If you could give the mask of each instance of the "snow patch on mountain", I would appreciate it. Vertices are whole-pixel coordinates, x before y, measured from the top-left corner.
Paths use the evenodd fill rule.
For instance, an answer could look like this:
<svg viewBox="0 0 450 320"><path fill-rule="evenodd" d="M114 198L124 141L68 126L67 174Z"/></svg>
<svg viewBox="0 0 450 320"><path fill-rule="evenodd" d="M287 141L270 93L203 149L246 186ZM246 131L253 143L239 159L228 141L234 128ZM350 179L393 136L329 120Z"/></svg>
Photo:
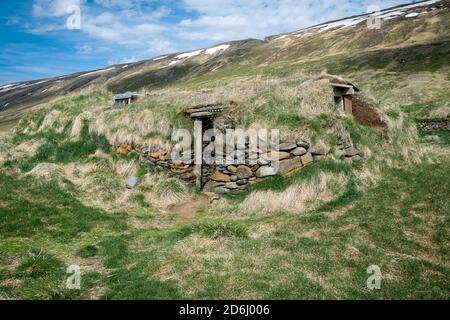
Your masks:
<svg viewBox="0 0 450 320"><path fill-rule="evenodd" d="M415 17L420 14L416 12L407 13L412 9L430 5L443 1L441 0L430 0L419 3L404 6L399 8L384 10L374 13L362 15L357 17L344 19L328 23L324 23L319 25L299 30L293 33L296 37L300 37L304 36L303 32L309 30L316 30L320 33L330 30L337 31L346 28L355 26L363 22L367 21L368 18L372 17L376 17L385 20L389 20L405 15L406 18L410 18ZM282 36L275 39L275 40L279 39L285 36Z"/></svg>
<svg viewBox="0 0 450 320"><path fill-rule="evenodd" d="M287 36L288 35L283 35L281 36L280 36L274 39L276 42L276 40L280 40L286 38Z"/></svg>
<svg viewBox="0 0 450 320"><path fill-rule="evenodd" d="M79 78L95 74L100 73L102 73L110 71L115 69L115 67L111 67L111 68L104 69L91 72L84 74L83 74L77 77Z"/></svg>
<svg viewBox="0 0 450 320"><path fill-rule="evenodd" d="M181 62L181 60L174 60L176 61L172 61L167 65L170 66L177 64Z"/></svg>
<svg viewBox="0 0 450 320"><path fill-rule="evenodd" d="M413 12L412 13L406 14L405 17L408 18L416 17L420 14L419 13Z"/></svg>
<svg viewBox="0 0 450 320"><path fill-rule="evenodd" d="M224 44L226 45L221 45L204 50L206 55L211 55L216 53L218 52L222 52L226 50L230 47L230 44Z"/></svg>
<svg viewBox="0 0 450 320"><path fill-rule="evenodd" d="M165 56L158 57L153 59L153 61L156 61L161 60L167 58L167 55Z"/></svg>
<svg viewBox="0 0 450 320"><path fill-rule="evenodd" d="M193 57L198 55L203 52L203 49L199 50L198 50L181 54L176 56L175 59L185 59Z"/></svg>

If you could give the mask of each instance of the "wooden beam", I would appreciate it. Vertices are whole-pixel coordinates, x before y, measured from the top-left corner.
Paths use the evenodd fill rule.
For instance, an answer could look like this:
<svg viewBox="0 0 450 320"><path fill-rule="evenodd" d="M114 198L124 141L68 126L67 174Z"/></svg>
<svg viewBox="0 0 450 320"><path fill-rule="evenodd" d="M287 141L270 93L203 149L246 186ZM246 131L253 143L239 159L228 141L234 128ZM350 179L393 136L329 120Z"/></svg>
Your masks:
<svg viewBox="0 0 450 320"><path fill-rule="evenodd" d="M194 122L194 173L196 177L196 184L198 189L201 189L202 177L202 145L203 135L202 124L202 120L197 118Z"/></svg>

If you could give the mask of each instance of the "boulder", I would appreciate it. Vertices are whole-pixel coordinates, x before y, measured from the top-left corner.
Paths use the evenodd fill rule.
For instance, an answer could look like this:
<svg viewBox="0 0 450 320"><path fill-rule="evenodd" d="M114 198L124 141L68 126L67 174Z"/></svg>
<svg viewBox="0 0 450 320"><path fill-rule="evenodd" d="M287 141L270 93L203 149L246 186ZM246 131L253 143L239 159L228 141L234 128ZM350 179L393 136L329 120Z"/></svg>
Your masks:
<svg viewBox="0 0 450 320"><path fill-rule="evenodd" d="M224 187L216 187L214 190L215 193L218 194L225 194L230 192L230 190Z"/></svg>
<svg viewBox="0 0 450 320"><path fill-rule="evenodd" d="M124 145L118 147L117 150L120 154L127 154L132 151L132 146L128 144L124 144Z"/></svg>
<svg viewBox="0 0 450 320"><path fill-rule="evenodd" d="M317 144L316 144L310 147L309 152L310 153L314 155L324 155L328 154L328 153L330 149L329 147L321 143Z"/></svg>
<svg viewBox="0 0 450 320"><path fill-rule="evenodd" d="M338 147L338 149L336 149L334 155L335 153L335 157L339 159L340 158L344 156L344 151Z"/></svg>
<svg viewBox="0 0 450 320"><path fill-rule="evenodd" d="M243 179L247 179L253 176L253 172L252 172L251 168L248 167L244 165L239 165L236 172L236 175L239 180Z"/></svg>
<svg viewBox="0 0 450 320"><path fill-rule="evenodd" d="M360 154L359 150L352 146L352 147L344 149L343 152L344 152L344 156L349 157L353 157Z"/></svg>
<svg viewBox="0 0 450 320"><path fill-rule="evenodd" d="M301 167L302 165L302 161L301 163L300 157L296 157L291 159L280 161L279 166L279 173L283 175L284 175L295 169L297 169Z"/></svg>
<svg viewBox="0 0 450 320"><path fill-rule="evenodd" d="M238 188L238 184L235 182L230 182L226 183L224 187L228 189L236 189Z"/></svg>
<svg viewBox="0 0 450 320"><path fill-rule="evenodd" d="M314 160L311 154L309 152L304 155L300 157L303 165L305 165L305 166L313 162Z"/></svg>
<svg viewBox="0 0 450 320"><path fill-rule="evenodd" d="M311 146L310 145L306 140L302 139L298 139L296 142L297 146L302 147L306 149L307 149Z"/></svg>
<svg viewBox="0 0 450 320"><path fill-rule="evenodd" d="M215 182L211 180L209 181L204 185L202 190L204 191L202 192L214 192L214 191L216 187L214 183Z"/></svg>
<svg viewBox="0 0 450 320"><path fill-rule="evenodd" d="M211 177L212 180L220 182L229 182L231 181L231 177L230 176L223 173L217 170L216 170L212 176Z"/></svg>
<svg viewBox="0 0 450 320"><path fill-rule="evenodd" d="M126 182L126 188L131 189L135 188L139 182L140 181L138 177L133 177L129 179Z"/></svg>
<svg viewBox="0 0 450 320"><path fill-rule="evenodd" d="M271 162L266 158L261 156L257 161L258 163L259 164L263 166L267 165Z"/></svg>
<svg viewBox="0 0 450 320"><path fill-rule="evenodd" d="M248 183L248 180L246 179L242 179L237 181L236 180L236 184L240 186L240 185L244 185Z"/></svg>
<svg viewBox="0 0 450 320"><path fill-rule="evenodd" d="M186 180L190 180L195 178L195 174L193 172L189 172L187 173L181 174L179 177L182 179Z"/></svg>
<svg viewBox="0 0 450 320"><path fill-rule="evenodd" d="M283 152L271 151L270 152L263 154L260 157L262 160L267 162L266 164L271 161L283 160L289 158L290 156L291 155L287 152ZM259 163L259 160L258 161Z"/></svg>
<svg viewBox="0 0 450 320"><path fill-rule="evenodd" d="M307 150L303 147L298 147L294 149L290 152L290 153L296 156L300 156L306 154L307 152Z"/></svg>
<svg viewBox="0 0 450 320"><path fill-rule="evenodd" d="M313 155L314 161L318 161L325 160L327 156L325 155Z"/></svg>
<svg viewBox="0 0 450 320"><path fill-rule="evenodd" d="M289 151L297 147L297 144L296 143L284 142L286 143L281 143L279 146L279 150L282 151Z"/></svg>
<svg viewBox="0 0 450 320"><path fill-rule="evenodd" d="M152 153L149 155L154 159L159 159L167 154L167 152L165 151L160 151Z"/></svg>
<svg viewBox="0 0 450 320"><path fill-rule="evenodd" d="M257 178L261 178L269 176L272 176L277 174L276 170L272 167L266 166L262 166L257 170L256 175Z"/></svg>

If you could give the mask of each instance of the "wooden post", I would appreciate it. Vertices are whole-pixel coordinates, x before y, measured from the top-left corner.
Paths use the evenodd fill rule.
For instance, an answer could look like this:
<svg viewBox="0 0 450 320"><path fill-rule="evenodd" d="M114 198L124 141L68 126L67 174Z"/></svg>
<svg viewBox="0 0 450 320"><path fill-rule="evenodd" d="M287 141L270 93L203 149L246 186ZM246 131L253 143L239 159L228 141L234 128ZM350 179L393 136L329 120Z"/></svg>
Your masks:
<svg viewBox="0 0 450 320"><path fill-rule="evenodd" d="M194 122L194 152L195 156L194 163L195 167L194 168L194 173L196 177L196 184L198 189L202 188L201 187L202 179L202 142L203 138L202 121L201 119L195 119Z"/></svg>
<svg viewBox="0 0 450 320"><path fill-rule="evenodd" d="M346 95L343 97L344 101L344 109L346 113L352 114L352 102L351 97L350 95Z"/></svg>

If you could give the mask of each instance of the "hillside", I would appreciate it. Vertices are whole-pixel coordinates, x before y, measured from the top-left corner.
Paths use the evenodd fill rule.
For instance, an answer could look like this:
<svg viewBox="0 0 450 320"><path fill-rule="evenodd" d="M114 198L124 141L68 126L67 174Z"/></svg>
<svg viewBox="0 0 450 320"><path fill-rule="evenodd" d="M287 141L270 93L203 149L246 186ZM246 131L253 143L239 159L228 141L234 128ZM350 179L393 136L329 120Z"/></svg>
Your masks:
<svg viewBox="0 0 450 320"><path fill-rule="evenodd" d="M419 130L416 120L450 121L450 1L434 0L382 10L381 29L367 29L367 15L356 16L258 40L254 39L225 42L208 48L164 55L149 60L53 78L3 85L0 90L0 299L449 299L450 192L450 136L447 130ZM221 131L232 128L247 130L280 129L279 150L257 155L257 164L203 165L201 172L202 191L197 187L191 163L169 159L174 148L173 129L195 130L192 113L220 108L224 110L204 122L203 130L209 125ZM333 83L362 91L352 98L352 112L337 107ZM67 266L81 266L82 288L69 290L65 284ZM367 289L368 266L378 265L383 273L381 290ZM113 94L136 90L140 95L136 102L112 107ZM277 152L282 169L276 173L267 173L272 152ZM236 148L233 160L242 149Z"/></svg>
<svg viewBox="0 0 450 320"><path fill-rule="evenodd" d="M251 79L259 76L268 77L284 77L300 72L319 72L325 69L330 73L341 75L354 81L364 88L365 93L378 101L384 99L404 103L427 102L431 100L448 101L448 82L449 32L449 2L432 0L410 5L401 6L381 11L382 27L378 29L367 29L367 15L358 16L330 22L261 40L245 40L219 44L211 48L194 50L190 52L169 54L145 61L112 66L102 69L53 78L0 86L0 122L19 118L25 109L59 96L78 91L93 85L104 87L114 93L120 93L129 90L133 91L158 89L170 87L183 88L199 88L212 87L241 79ZM401 88L401 92L386 92L387 87L395 91ZM378 81L381 73L384 81ZM412 74L414 81L409 81Z"/></svg>

